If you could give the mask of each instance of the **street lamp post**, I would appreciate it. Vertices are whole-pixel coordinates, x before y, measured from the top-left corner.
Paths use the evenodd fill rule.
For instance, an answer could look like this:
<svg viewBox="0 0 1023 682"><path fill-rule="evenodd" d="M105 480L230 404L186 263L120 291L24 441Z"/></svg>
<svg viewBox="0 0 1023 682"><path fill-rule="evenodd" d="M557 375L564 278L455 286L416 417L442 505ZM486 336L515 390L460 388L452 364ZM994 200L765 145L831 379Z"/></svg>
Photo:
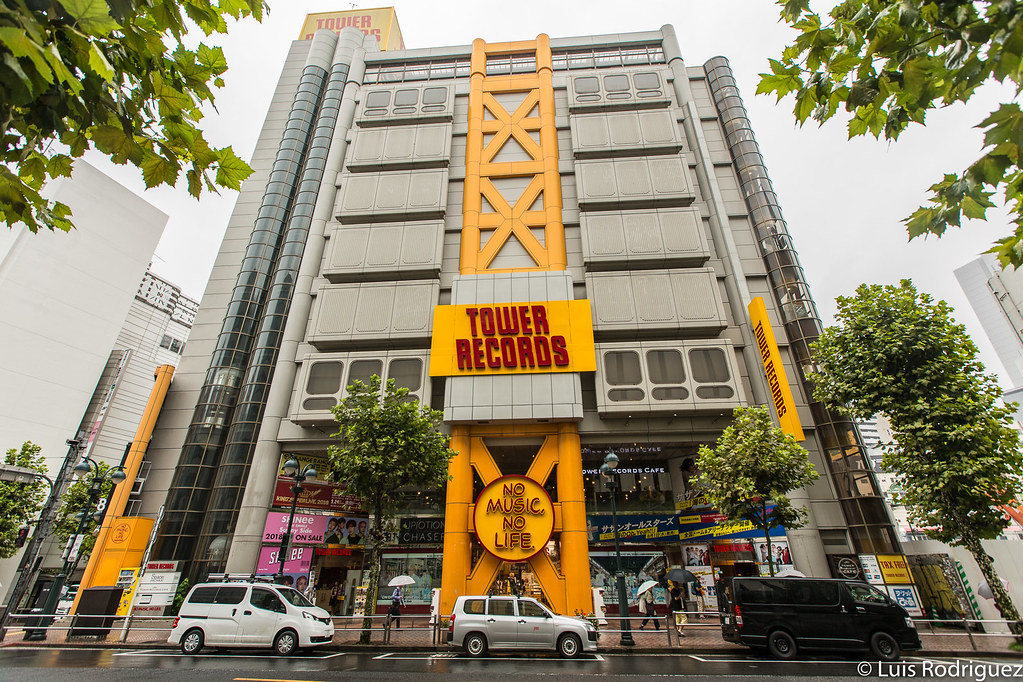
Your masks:
<svg viewBox="0 0 1023 682"><path fill-rule="evenodd" d="M278 555L279 566L278 571L278 582L282 582L284 572L285 560L290 542L294 515L296 510L298 497L302 489L302 484L306 478L313 478L317 476L317 472L311 463L306 465L299 472L299 463L293 456L283 466L285 475L294 479L295 483L291 488L293 496L287 527L287 531L283 534Z"/></svg>
<svg viewBox="0 0 1023 682"><path fill-rule="evenodd" d="M600 468L601 475L605 477L611 490L611 502L612 520L616 560L616 576L621 634L620 645L625 646L635 646L628 615L628 604L624 574L621 557L616 507L616 491L621 490L620 477L616 470L620 459L610 450Z"/></svg>
<svg viewBox="0 0 1023 682"><path fill-rule="evenodd" d="M93 509L100 495L103 484L109 479L115 486L127 478L121 466L111 468L104 474L100 473L99 464L86 455L73 469L73 474L77 479L91 474L90 484L87 501L75 517L79 519L79 524L74 538L83 535L89 523L90 515L97 520L101 520L105 512L105 507ZM42 609L42 615L37 623L47 628L52 621L66 581L77 562L77 552L69 551L60 572L55 576ZM41 640L46 638L46 629L26 630L24 640Z"/></svg>

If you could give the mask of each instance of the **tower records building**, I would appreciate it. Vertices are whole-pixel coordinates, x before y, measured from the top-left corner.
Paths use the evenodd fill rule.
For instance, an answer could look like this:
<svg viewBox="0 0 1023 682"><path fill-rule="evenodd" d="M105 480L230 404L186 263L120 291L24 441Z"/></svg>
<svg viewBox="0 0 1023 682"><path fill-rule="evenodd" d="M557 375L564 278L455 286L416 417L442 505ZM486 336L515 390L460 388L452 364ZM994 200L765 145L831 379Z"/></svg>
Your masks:
<svg viewBox="0 0 1023 682"><path fill-rule="evenodd" d="M695 487L697 448L716 441L737 405L769 405L783 428L801 438L822 478L794 498L811 512L808 526L775 532L775 561L824 576L841 556L899 554L854 426L811 400L804 377L821 324L726 58L687 65L672 28L634 33L382 51L369 14L356 10L293 43L251 163L256 171L242 190L149 452L151 489L161 480L167 496L148 497L149 513L166 504L153 558L178 562L193 581L215 571L273 573L293 494L281 464L292 456L326 476L333 413L350 382L380 375L442 412L455 451L446 488L402 491L398 525L383 553L382 585L398 573L414 577L405 598L425 608L437 587L443 614L459 594L513 591L539 595L560 613L593 611L591 588L609 584L614 572L610 494L597 469L611 450L620 457L619 528L629 586L684 564L713 591L714 576L761 571L768 558L756 530L723 522ZM282 570L299 584L311 580L318 602L340 614L368 606L357 604L369 521L361 502L325 480L314 480L298 495L294 542Z"/></svg>

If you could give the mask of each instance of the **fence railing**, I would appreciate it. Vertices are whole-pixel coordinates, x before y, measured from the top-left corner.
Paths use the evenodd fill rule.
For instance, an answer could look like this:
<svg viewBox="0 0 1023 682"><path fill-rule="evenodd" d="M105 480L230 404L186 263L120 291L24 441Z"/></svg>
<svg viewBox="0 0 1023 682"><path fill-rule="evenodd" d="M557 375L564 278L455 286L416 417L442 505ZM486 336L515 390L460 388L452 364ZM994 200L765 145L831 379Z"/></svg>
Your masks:
<svg viewBox="0 0 1023 682"><path fill-rule="evenodd" d="M20 640L72 644L117 643L156 646L166 645L174 622L175 616L145 616L133 617L78 615L67 616L34 612L11 614L6 628L0 631L0 641L12 642ZM370 628L365 627L366 616L333 616L335 645L356 645L368 632L368 642L374 645L447 649L448 618L438 620L424 614L394 616L382 614L369 616ZM646 619L641 615L628 615L629 633L635 649L730 647L742 648L722 641L718 612L684 611L684 622L678 622L672 614L662 614ZM994 619L913 619L925 650L960 651L994 651L1006 649L1014 638L1007 621ZM608 614L598 622L598 647L602 649L623 648L624 619Z"/></svg>

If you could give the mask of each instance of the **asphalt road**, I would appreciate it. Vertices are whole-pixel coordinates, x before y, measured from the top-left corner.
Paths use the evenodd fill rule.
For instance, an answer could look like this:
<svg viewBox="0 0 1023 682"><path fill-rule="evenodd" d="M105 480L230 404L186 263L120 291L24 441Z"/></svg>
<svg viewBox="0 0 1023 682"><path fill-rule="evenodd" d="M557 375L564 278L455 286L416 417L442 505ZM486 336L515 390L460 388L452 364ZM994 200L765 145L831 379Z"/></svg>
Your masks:
<svg viewBox="0 0 1023 682"><path fill-rule="evenodd" d="M469 659L457 654L421 652L354 653L321 650L286 659L258 652L212 652L190 657L169 649L134 650L34 648L19 646L0 649L0 679L21 682L90 682L188 680L207 682L311 682L347 678L421 681L441 676L446 680L487 680L560 679L589 676L605 679L660 679L669 677L702 680L776 678L806 681L844 678L938 680L966 680L1023 679L1023 659L989 658L956 659L908 657L900 663L882 664L837 657L817 657L784 663L741 654L599 654L568 661L545 655L498 655L482 660Z"/></svg>

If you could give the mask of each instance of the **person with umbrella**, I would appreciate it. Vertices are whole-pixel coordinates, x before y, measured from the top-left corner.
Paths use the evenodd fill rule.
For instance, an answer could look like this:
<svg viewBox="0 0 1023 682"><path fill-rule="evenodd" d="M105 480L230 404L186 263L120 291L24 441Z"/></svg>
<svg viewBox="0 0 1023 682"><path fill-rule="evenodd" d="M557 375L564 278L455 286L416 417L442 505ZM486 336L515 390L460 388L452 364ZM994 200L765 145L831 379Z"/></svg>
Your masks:
<svg viewBox="0 0 1023 682"><path fill-rule="evenodd" d="M391 597L391 604L388 611L388 615L392 617L395 628L400 628L400 623L401 607L405 606L405 602L402 589L404 585L414 584L415 580L411 577L406 575L400 575L389 581L388 586L394 586L394 590Z"/></svg>
<svg viewBox="0 0 1023 682"><path fill-rule="evenodd" d="M640 594L638 603L640 612L644 617L638 629L643 630L648 620L652 620L656 630L659 630L659 621L655 612L653 588L657 585L656 581L650 580L644 582L639 589Z"/></svg>
<svg viewBox="0 0 1023 682"><path fill-rule="evenodd" d="M683 586L688 582L698 582L697 576L688 570L676 567L669 570L664 577L670 587L670 595L668 609L672 616L676 634L680 637L685 637L683 630L688 619L685 611Z"/></svg>

